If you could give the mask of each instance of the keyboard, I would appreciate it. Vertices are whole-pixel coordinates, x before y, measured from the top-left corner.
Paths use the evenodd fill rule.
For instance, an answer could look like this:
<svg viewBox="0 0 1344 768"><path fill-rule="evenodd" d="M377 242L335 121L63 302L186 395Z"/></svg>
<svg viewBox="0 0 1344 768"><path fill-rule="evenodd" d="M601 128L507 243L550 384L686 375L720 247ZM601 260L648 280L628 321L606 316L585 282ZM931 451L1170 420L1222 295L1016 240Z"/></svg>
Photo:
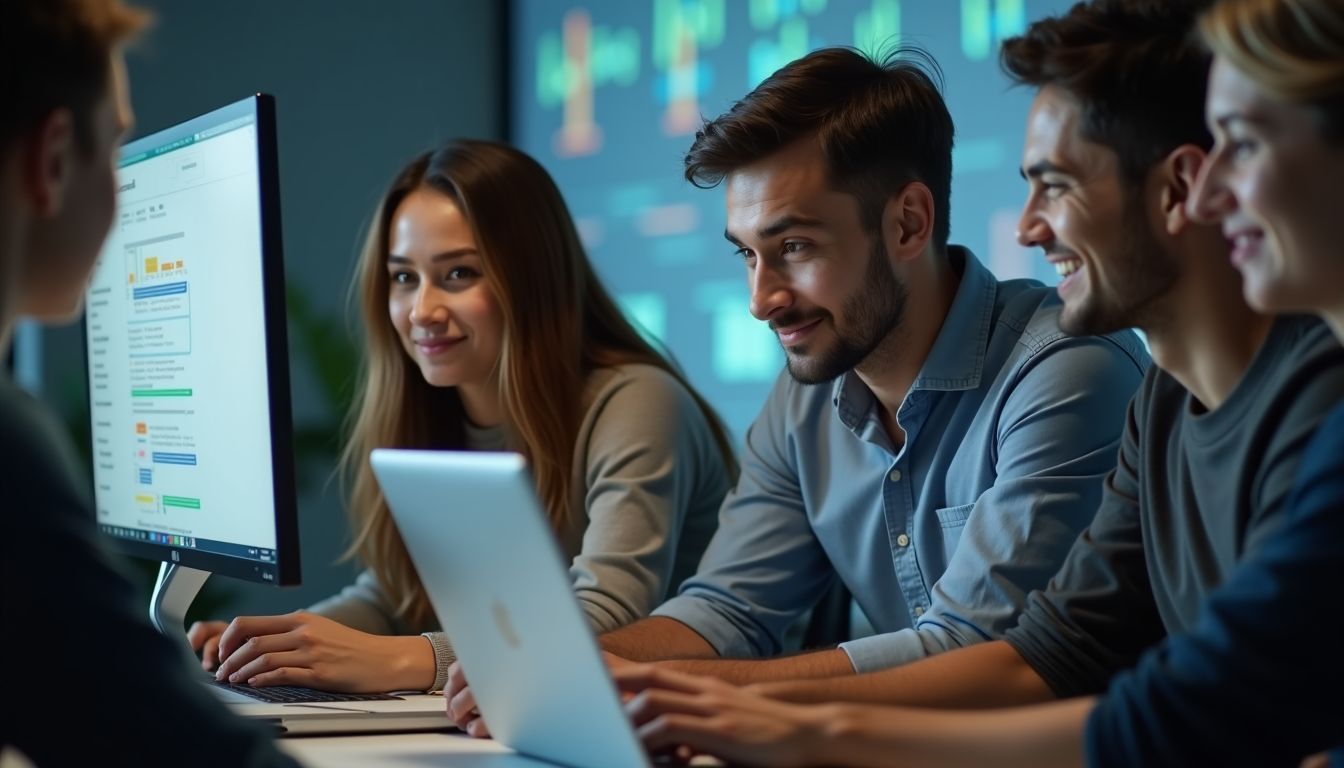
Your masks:
<svg viewBox="0 0 1344 768"><path fill-rule="evenodd" d="M269 703L307 703L397 700L402 697L387 694L358 694L330 692L298 686L277 686L257 687L220 681L216 681L212 678L210 682L218 687Z"/></svg>

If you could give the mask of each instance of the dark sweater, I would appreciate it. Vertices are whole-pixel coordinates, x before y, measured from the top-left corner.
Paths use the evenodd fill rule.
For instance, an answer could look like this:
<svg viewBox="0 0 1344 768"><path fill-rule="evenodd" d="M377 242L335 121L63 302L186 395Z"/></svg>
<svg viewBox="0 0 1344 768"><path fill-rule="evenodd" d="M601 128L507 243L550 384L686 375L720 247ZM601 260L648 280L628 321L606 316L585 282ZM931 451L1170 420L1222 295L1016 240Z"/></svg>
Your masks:
<svg viewBox="0 0 1344 768"><path fill-rule="evenodd" d="M87 482L80 479L69 443L45 410L0 373L0 463L6 479L0 527L0 657L6 666L0 708L0 748L14 747L37 765L83 765L104 749L101 760L130 765L290 766L296 764L277 750L268 734L230 714L201 684L188 663L187 654L150 626L145 606L105 549L96 530Z"/></svg>
<svg viewBox="0 0 1344 768"><path fill-rule="evenodd" d="M1018 625L1004 637L1061 697L1101 693L1115 674L1134 665L1142 653L1169 635L1192 630L1205 598L1228 578L1239 562L1255 554L1279 522L1305 446L1323 418L1344 396L1344 351L1321 322L1305 317L1278 318L1240 382L1218 409L1207 413L1172 376L1153 367L1131 405L1116 470L1108 477L1097 517L1076 543L1047 589L1032 594Z"/></svg>
<svg viewBox="0 0 1344 768"><path fill-rule="evenodd" d="M1335 746L1333 765L1344 765L1344 653L1340 653L1344 631L1344 413L1342 405L1324 422L1301 461L1301 472L1277 531L1256 551L1241 562L1226 583L1209 595L1192 630L1172 636L1143 656L1136 668L1117 677L1090 717L1086 733L1087 763L1098 766L1213 765L1296 766L1302 757Z"/></svg>

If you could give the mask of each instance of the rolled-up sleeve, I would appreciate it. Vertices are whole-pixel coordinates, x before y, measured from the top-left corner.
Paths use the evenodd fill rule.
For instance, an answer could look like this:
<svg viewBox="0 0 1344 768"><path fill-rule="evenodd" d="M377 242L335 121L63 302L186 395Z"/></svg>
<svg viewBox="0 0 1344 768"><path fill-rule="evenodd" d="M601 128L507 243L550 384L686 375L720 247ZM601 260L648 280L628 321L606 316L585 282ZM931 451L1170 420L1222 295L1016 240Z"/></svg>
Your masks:
<svg viewBox="0 0 1344 768"><path fill-rule="evenodd" d="M1010 395L1004 399L992 445L983 446L994 453L995 482L976 499L944 572L932 587L930 603L911 627L842 644L857 672L868 672L900 665L920 658L998 638L1015 625L1031 591L1045 587L1058 570L1080 534L1092 520L1101 502L1104 479L1115 466L1128 403L1144 375L1139 362L1107 338L1082 337L1060 340L1046 346L1024 365Z"/></svg>

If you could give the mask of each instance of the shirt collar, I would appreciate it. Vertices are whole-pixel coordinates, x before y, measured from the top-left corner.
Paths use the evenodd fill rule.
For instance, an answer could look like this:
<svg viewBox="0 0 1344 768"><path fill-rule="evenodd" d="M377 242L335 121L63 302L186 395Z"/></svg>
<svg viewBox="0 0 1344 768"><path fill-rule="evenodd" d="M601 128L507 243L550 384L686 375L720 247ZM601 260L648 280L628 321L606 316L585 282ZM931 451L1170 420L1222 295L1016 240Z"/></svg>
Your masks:
<svg viewBox="0 0 1344 768"><path fill-rule="evenodd" d="M940 331L911 389L950 391L973 389L980 385L994 315L997 280L968 249L961 246L948 246L948 257L954 272L960 273L960 282ZM872 393L851 369L841 375L833 385L832 400L843 422L853 427L872 406Z"/></svg>

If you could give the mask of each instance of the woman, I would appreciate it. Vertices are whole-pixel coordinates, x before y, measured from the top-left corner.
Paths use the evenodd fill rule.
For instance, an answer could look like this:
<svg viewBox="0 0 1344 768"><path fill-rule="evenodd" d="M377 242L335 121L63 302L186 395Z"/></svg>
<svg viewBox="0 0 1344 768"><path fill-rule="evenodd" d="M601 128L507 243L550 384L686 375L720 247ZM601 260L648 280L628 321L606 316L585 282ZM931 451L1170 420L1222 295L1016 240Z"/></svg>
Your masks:
<svg viewBox="0 0 1344 768"><path fill-rule="evenodd" d="M1134 668L1116 677L1102 696L980 713L948 712L849 705L800 706L772 700L723 684L648 667L627 668L617 674L627 692L648 691L630 704L647 746L657 749L678 746L752 764L919 765L1296 765L1309 754L1308 764L1344 764L1344 660L1339 651L1344 619L1337 588L1344 583L1344 408L1342 404L1323 422L1302 458L1297 483L1277 532L1239 563L1228 580L1207 597L1198 624L1148 650ZM1250 305L1264 312L1309 312L1322 316L1344 342L1344 131L1344 5L1337 0L1224 0L1201 17L1200 33L1215 55L1206 113L1217 144L1202 168L1188 206L1194 217L1222 223Z"/></svg>
<svg viewBox="0 0 1344 768"><path fill-rule="evenodd" d="M208 669L220 658L219 677L255 685L296 684L342 691L431 690L442 689L452 656L368 465L369 450L378 447L520 451L528 458L541 501L569 558L575 592L594 630L606 632L648 614L693 570L716 525L717 509L737 471L727 436L717 417L680 374L627 322L587 262L571 219L557 188L538 162L505 145L478 141L456 141L416 159L397 176L378 208L358 269L357 286L368 359L342 463L350 486L354 550L367 567L355 585L304 613L196 624L189 635Z"/></svg>

